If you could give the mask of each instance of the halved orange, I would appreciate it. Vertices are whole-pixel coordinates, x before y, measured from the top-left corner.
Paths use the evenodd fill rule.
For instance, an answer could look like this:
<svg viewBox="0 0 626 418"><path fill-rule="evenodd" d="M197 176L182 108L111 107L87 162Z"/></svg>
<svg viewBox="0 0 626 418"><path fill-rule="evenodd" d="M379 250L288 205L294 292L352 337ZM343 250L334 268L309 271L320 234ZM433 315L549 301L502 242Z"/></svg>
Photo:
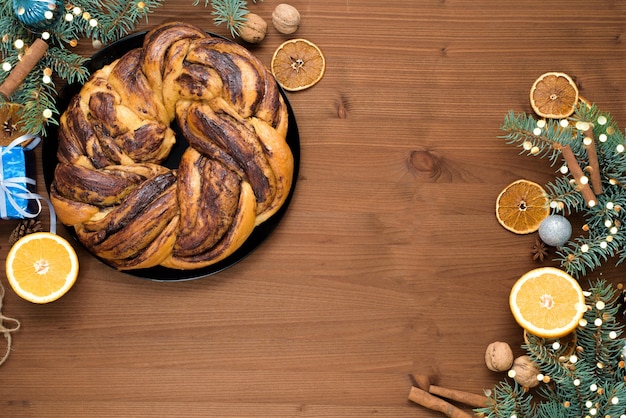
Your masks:
<svg viewBox="0 0 626 418"><path fill-rule="evenodd" d="M277 81L285 90L292 91L297 91L305 89L314 85L323 77L325 70L325 58L320 49L313 43L305 39L291 39L281 44L274 52L271 62L271 71Z"/></svg>
<svg viewBox="0 0 626 418"><path fill-rule="evenodd" d="M570 76L561 72L548 72L536 79L531 88L530 93L530 102L532 107L536 114L544 118L548 118L559 119L568 117L574 112L578 103L579 93L577 86Z"/></svg>
<svg viewBox="0 0 626 418"><path fill-rule="evenodd" d="M509 300L510 308L517 323L528 332L539 337L549 339L558 338L568 335L576 329L586 310L585 299L581 286L573 277L564 271L553 267L542 267L530 271L523 275L512 287Z"/></svg>
<svg viewBox="0 0 626 418"><path fill-rule="evenodd" d="M78 276L79 264L77 254L69 242L60 236L49 232L38 232L26 235L18 240L10 249L6 261L6 272L9 283L15 292L22 298L31 302L41 304L51 302L63 296L74 284Z"/></svg>
<svg viewBox="0 0 626 418"><path fill-rule="evenodd" d="M519 234L527 234L537 231L542 221L549 215L550 211L547 195L543 187L536 183L525 179L520 179L510 184L503 189L496 200L496 216L500 224L509 231Z"/></svg>

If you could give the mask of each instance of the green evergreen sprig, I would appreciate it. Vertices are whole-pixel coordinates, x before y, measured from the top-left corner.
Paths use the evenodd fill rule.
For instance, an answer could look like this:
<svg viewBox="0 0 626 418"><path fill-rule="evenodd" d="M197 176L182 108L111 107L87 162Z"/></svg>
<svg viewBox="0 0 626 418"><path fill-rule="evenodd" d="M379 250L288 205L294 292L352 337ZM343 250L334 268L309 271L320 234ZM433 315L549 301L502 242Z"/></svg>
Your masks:
<svg viewBox="0 0 626 418"><path fill-rule="evenodd" d="M547 340L528 334L522 347L544 376L549 378L549 383L541 383L537 389L526 390L507 378L496 385L491 393L487 407L476 409L476 413L488 418L506 417L561 418L577 418L585 416L618 417L626 410L625 354L626 348L626 339L622 338L623 326L617 319L620 291L603 280L596 280L585 294L585 301L587 308L580 326L569 336L555 340Z"/></svg>
<svg viewBox="0 0 626 418"><path fill-rule="evenodd" d="M586 135L580 124L585 123L593 128L594 143L600 168L600 175L603 192L596 195L597 199L595 206L590 207L579 192L578 187L564 163L559 169L561 175L545 185L552 213L561 213L567 216L578 213L584 217L586 233L573 237L564 245L556 250L556 259L568 273L578 278L586 275L610 259L615 258L618 265L626 260L626 137L608 113L603 112L594 105L580 101L573 115L564 120L544 119L535 119L534 115L516 114L511 110L505 117L501 129L507 133L500 137L510 144L519 147L521 154L548 159L553 167L561 161L561 148L567 144L571 148L580 167L587 171L590 165L586 147L583 142Z"/></svg>
<svg viewBox="0 0 626 418"><path fill-rule="evenodd" d="M59 12L59 16L44 29L29 27L18 21L11 1L0 2L0 53L2 60L0 64L7 64L13 69L24 49L15 48L15 41L22 40L26 48L39 37L47 41L49 48L45 55L36 65L21 85L8 100L21 105L18 115L28 133L45 135L47 124L58 124L59 111L56 106L57 88L53 81L44 82L43 74L51 69L55 78L67 83L85 82L90 75L85 65L88 59L73 52L72 49L79 40L84 38L106 44L131 33L140 19L147 19L148 15L165 0L143 0L139 2L130 0L73 0L65 2L65 8ZM0 83L8 77L9 72L0 70ZM0 107L7 103L0 98Z"/></svg>
<svg viewBox="0 0 626 418"><path fill-rule="evenodd" d="M249 13L248 8L248 4L246 0L205 0L204 5L207 8L210 4L213 9L212 14L214 17L214 22L217 26L225 24L230 33L233 38L238 37L241 28L247 21L246 15ZM193 4L195 7L200 3L200 0L195 0Z"/></svg>
<svg viewBox="0 0 626 418"><path fill-rule="evenodd" d="M539 127L538 122L531 115L523 114L516 114L511 110L505 117L501 130L506 131L507 134L500 137L506 140L507 144L516 144L521 148L520 153L530 156L537 156L541 158L548 158L552 164L556 164L560 155L558 144L566 144L572 142L573 129L569 126L563 127L556 120L550 120L544 121L546 126ZM573 144L575 153L580 153L580 148L583 144Z"/></svg>
<svg viewBox="0 0 626 418"><path fill-rule="evenodd" d="M512 384L509 380L505 380L498 383L494 388L488 398L487 407L474 410L480 415L486 418L491 418L512 417L517 415L519 417L534 417L535 407L532 402L532 395L529 395L524 388L513 381Z"/></svg>

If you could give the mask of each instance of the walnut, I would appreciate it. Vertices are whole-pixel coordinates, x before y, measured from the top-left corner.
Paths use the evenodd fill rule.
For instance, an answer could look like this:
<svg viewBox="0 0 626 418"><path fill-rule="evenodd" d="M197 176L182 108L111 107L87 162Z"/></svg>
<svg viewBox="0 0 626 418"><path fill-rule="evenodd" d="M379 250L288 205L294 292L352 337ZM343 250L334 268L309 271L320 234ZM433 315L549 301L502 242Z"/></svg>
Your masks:
<svg viewBox="0 0 626 418"><path fill-rule="evenodd" d="M485 362L488 369L492 371L499 372L509 370L513 364L514 356L511 347L505 342L497 341L489 344L485 353Z"/></svg>
<svg viewBox="0 0 626 418"><path fill-rule="evenodd" d="M267 24L265 20L257 14L249 13L244 16L246 20L245 24L240 28L239 33L240 37L245 41L251 43L259 43L265 38L267 30Z"/></svg>
<svg viewBox="0 0 626 418"><path fill-rule="evenodd" d="M300 23L300 13L296 8L288 4L282 3L275 8L272 14L272 22L276 30L284 34L291 34L297 31Z"/></svg>
<svg viewBox="0 0 626 418"><path fill-rule="evenodd" d="M512 367L509 373L509 377L511 377L524 388L532 388L540 384L540 382L537 377L539 375L540 371L528 355L524 355L515 359Z"/></svg>

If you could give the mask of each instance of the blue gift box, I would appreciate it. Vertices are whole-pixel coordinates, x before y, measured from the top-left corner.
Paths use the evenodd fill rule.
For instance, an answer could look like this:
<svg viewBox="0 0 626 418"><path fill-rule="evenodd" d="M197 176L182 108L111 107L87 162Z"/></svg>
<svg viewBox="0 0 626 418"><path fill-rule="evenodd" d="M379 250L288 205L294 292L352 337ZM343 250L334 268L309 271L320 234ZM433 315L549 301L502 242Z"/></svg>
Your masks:
<svg viewBox="0 0 626 418"><path fill-rule="evenodd" d="M29 217L33 217L37 215L37 201L33 201L33 195L36 184L33 175L34 168L32 151L21 146L11 146L7 147L0 147L0 218L5 219L23 219Z"/></svg>

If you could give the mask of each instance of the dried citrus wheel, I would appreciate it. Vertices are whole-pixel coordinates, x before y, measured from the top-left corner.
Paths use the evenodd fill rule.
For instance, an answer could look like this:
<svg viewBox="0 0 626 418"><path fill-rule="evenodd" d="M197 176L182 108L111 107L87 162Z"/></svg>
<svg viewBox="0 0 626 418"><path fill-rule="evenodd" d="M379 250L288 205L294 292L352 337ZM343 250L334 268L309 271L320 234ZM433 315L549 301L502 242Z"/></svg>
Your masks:
<svg viewBox="0 0 626 418"><path fill-rule="evenodd" d="M0 125L3 129L0 129L0 145L5 146L10 145L11 141L23 135L23 123L19 114L19 112L23 105L5 102L0 105ZM21 144L24 146L27 144Z"/></svg>
<svg viewBox="0 0 626 418"><path fill-rule="evenodd" d="M26 235L18 240L11 248L6 258L6 272L9 283L15 292L22 298L31 302L43 304L56 300L65 294L72 287L76 280L79 268L78 258L73 248L67 240L55 234L48 232L39 232Z"/></svg>
<svg viewBox="0 0 626 418"><path fill-rule="evenodd" d="M540 76L533 84L530 91L530 99L531 105L536 114L545 118L553 118L558 119L570 116L575 110L578 103L578 98L579 94L577 86L570 76L561 72L549 72Z"/></svg>
<svg viewBox="0 0 626 418"><path fill-rule="evenodd" d="M543 187L538 184L528 180L520 179L510 184L503 189L496 200L496 215L499 222L502 226L508 230L518 234L527 234L537 231L542 221L548 216L550 212L547 195Z"/></svg>
<svg viewBox="0 0 626 418"><path fill-rule="evenodd" d="M279 84L286 90L291 91L296 91L305 89L314 85L321 79L324 74L325 68L325 59L320 49L313 43L305 39L291 39L280 45L274 52L271 62L271 71Z"/></svg>
<svg viewBox="0 0 626 418"><path fill-rule="evenodd" d="M584 294L579 284L574 278L564 271L553 267L542 267L530 271L523 275L514 285L511 291L509 301L511 310L517 323L528 332L542 338L559 338L569 334L577 327L586 310Z"/></svg>

